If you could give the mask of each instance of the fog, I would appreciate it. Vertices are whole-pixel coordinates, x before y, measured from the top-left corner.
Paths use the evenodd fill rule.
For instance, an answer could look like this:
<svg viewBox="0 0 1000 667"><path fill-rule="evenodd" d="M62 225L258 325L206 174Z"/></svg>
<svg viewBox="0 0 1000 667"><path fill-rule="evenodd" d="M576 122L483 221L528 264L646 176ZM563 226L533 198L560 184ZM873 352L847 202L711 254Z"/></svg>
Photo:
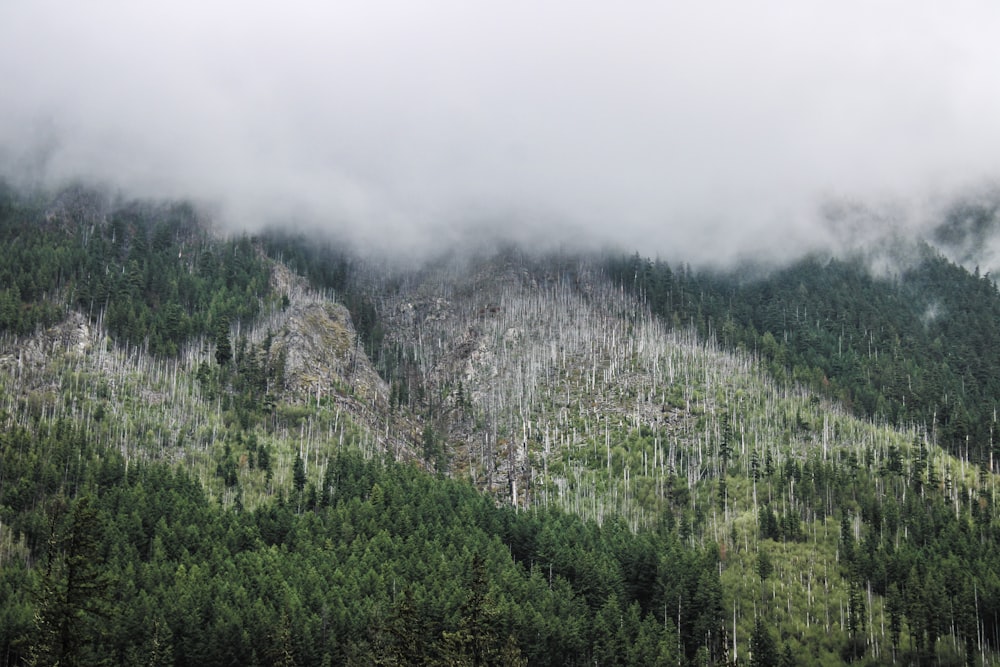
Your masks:
<svg viewBox="0 0 1000 667"><path fill-rule="evenodd" d="M882 229L922 230L950 198L1000 183L999 5L989 2L628 2L352 2L191 2L3 0L0 11L0 175L16 184L53 186L79 180L111 186L131 195L195 199L235 230L269 224L320 227L387 250L419 250L483 234L538 243L612 244L648 254L699 262L755 257L778 258L816 247L878 238Z"/></svg>

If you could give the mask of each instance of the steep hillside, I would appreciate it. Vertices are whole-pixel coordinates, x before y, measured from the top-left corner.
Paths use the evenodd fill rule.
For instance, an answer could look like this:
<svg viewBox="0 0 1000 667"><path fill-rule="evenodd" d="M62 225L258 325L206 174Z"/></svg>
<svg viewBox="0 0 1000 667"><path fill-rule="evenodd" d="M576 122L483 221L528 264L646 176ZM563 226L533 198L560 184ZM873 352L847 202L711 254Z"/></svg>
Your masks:
<svg viewBox="0 0 1000 667"><path fill-rule="evenodd" d="M955 530L989 541L996 478L967 457L952 458L935 444L933 431L913 427L900 431L867 422L794 384L777 384L755 359L744 352L727 352L688 329L667 326L604 275L600 263L575 257L534 258L515 251L473 261L441 262L398 279L377 307L386 330L386 354L395 359L394 393L426 419L423 452L428 461L474 480L518 506L553 506L598 520L624 516L633 529L669 520L691 544L715 543L721 552L733 653L745 652L759 619L778 628L794 652L805 650L837 660L863 656L890 662L901 652L918 661L952 627L944 652L972 657L968 642L974 633L979 646L994 645L995 630L957 619L982 616L992 566L981 560ZM932 571L947 571L955 587L945 596L916 582ZM917 609L942 609L952 618L943 625ZM901 627L905 617L911 641L884 628Z"/></svg>
<svg viewBox="0 0 1000 667"><path fill-rule="evenodd" d="M942 449L941 422L868 420L851 412L858 404L802 373L796 360L809 353L804 325L759 347L733 337L757 326L734 306L722 321L696 307L724 302L715 282L680 271L684 285L654 294L648 288L672 275L641 261L627 285L618 263L576 255L537 256L511 248L478 256L447 256L410 270L351 257L340 247L286 237L219 240L170 206L99 205L77 194L78 207L18 201L4 208L4 238L27 293L4 287L16 324L0 338L0 591L9 602L0 613L0 663L94 661L101 652L121 664L289 663L388 664L692 664L989 663L1000 645L1000 529L996 517L996 475L977 461L977 447ZM109 276L133 274L92 306L78 297L92 264ZM136 315L156 336L111 327L113 308ZM843 298L843 323L877 316ZM663 294L684 304L683 318L661 309ZM166 283L144 278L155 266L166 272ZM788 310L781 292L762 304ZM807 295L823 293L795 271ZM124 228L120 210L140 210Z"/></svg>
<svg viewBox="0 0 1000 667"><path fill-rule="evenodd" d="M667 321L689 324L731 346L759 353L774 378L802 383L817 393L834 398L863 417L890 422L904 428L915 426L932 433L935 441L956 454L997 469L1000 459L994 450L997 401L1000 389L1000 294L991 278L966 271L923 243L898 241L892 246L860 258L810 257L764 275L747 270L723 274L674 270L664 262L653 262L636 256L608 261L609 270L617 282L648 304L651 310ZM873 273L872 261L890 269Z"/></svg>
<svg viewBox="0 0 1000 667"><path fill-rule="evenodd" d="M0 386L4 387L2 408L8 428L43 429L48 422L67 421L85 427L91 445L119 452L127 467L134 461L167 461L184 465L212 495L255 506L261 498L287 486L296 454L301 456L307 469L325 465L332 452L348 442L370 452L408 451L394 429L386 429L385 387L361 350L345 309L300 287L287 290L288 306L276 308L248 331L235 328L228 334L236 341L233 360L219 365L213 340L194 339L178 358L158 358L139 348L114 346L100 317L94 324L77 311L59 323L24 338L6 338L0 345ZM266 449L269 466L254 466L254 460ZM253 444L243 443L243 434L250 434Z"/></svg>
<svg viewBox="0 0 1000 667"><path fill-rule="evenodd" d="M256 300L259 316L189 333L179 347L155 350L107 330L107 309L80 312L67 274L35 272L23 261L19 273L47 286L15 309L19 315L42 304L55 314L53 323L23 333L9 332L0 340L0 564L0 656L2 664L88 664L109 656L121 664L318 663L412 663L404 654L447 665L489 655L491 664L581 664L618 655L636 665L720 652L718 608L689 595L698 585L718 585L711 551L680 545L670 532L647 533L644 539L562 514L522 515L491 503L468 486L418 472L420 467L391 462L415 458L411 443L422 441L424 417L400 405L371 366L345 307L306 286L280 265L260 256L271 276L264 298L245 288L243 297ZM639 604L635 574L624 568L636 552L654 556L662 550L677 557L656 567L662 590ZM4 220L16 246L28 234L38 248L77 244L80 219L54 229L20 228L18 220ZM685 625L671 630L655 611L661 597L685 596ZM129 232L139 239L162 220L153 214ZM228 242L205 240L202 252L218 255ZM108 235L108 220L97 220L91 236ZM625 610L630 618L626 632L613 621ZM154 322L166 300L150 300Z"/></svg>

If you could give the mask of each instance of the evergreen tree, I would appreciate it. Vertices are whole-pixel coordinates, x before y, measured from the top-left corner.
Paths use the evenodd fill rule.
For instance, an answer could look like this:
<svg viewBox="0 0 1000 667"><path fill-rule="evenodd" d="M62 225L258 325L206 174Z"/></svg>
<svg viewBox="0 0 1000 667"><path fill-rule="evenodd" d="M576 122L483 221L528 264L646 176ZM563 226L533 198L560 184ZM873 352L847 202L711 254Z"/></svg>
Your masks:
<svg viewBox="0 0 1000 667"><path fill-rule="evenodd" d="M750 663L750 667L777 667L779 660L777 646L773 637L761 619L759 617L755 623L753 632L751 636L750 645L751 656Z"/></svg>
<svg viewBox="0 0 1000 667"><path fill-rule="evenodd" d="M105 622L110 618L109 592L111 584L100 558L102 527L90 496L83 496L73 502L65 521L62 515L65 502L61 497L56 500L53 534L49 542L49 552L36 619L37 630L31 652L30 665L88 665L102 663L101 648Z"/></svg>
<svg viewBox="0 0 1000 667"><path fill-rule="evenodd" d="M297 493L301 493L305 486L307 480L305 470L304 462L300 455L297 452L293 465L293 487Z"/></svg>
<svg viewBox="0 0 1000 667"><path fill-rule="evenodd" d="M217 325L215 339L215 359L220 366L224 366L228 365L233 356L232 346L229 335L229 326L228 322L221 322Z"/></svg>

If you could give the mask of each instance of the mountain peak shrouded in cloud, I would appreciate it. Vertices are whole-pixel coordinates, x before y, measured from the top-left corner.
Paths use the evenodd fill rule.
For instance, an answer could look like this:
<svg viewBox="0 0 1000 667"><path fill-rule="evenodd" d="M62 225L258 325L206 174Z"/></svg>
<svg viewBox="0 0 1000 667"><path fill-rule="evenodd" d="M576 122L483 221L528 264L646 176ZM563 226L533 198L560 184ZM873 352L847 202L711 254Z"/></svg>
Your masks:
<svg viewBox="0 0 1000 667"><path fill-rule="evenodd" d="M822 219L829 202L853 201L905 213L899 225L923 224L921 216L964 188L1000 181L1000 88L995 86L1000 9L988 2L949 3L637 3L612 7L605 3L313 2L160 2L8 0L0 8L0 173L13 182L52 184L80 179L113 185L135 195L191 198L214 205L225 220L241 228L292 220L326 228L370 244L419 249L488 229L522 240L561 234L704 262L758 254L773 257L841 240Z"/></svg>

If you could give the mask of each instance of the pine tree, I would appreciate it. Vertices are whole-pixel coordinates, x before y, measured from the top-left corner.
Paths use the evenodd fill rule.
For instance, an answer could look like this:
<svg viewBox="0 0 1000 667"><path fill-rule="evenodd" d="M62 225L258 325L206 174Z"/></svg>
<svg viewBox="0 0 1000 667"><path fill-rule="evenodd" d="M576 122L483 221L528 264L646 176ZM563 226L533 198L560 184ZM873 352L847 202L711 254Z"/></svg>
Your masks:
<svg viewBox="0 0 1000 667"><path fill-rule="evenodd" d="M427 663L431 657L431 650L427 640L427 630L424 618L419 611L411 589L407 587L397 598L381 631L381 646L377 646L379 654L376 658L377 664L390 665L418 665Z"/></svg>
<svg viewBox="0 0 1000 667"><path fill-rule="evenodd" d="M772 574L774 568L772 562L768 553L765 549L761 548L758 555L757 567L757 571L762 583Z"/></svg>
<svg viewBox="0 0 1000 667"><path fill-rule="evenodd" d="M216 347L215 356L217 363L221 366L225 366L231 361L233 354L232 347L229 335L229 326L228 322L220 322L216 328L215 343Z"/></svg>
<svg viewBox="0 0 1000 667"><path fill-rule="evenodd" d="M111 583L103 569L99 556L103 530L89 496L83 496L74 502L64 525L59 526L65 502L60 496L57 500L53 534L49 541L49 560L45 572L41 597L36 617L36 633L30 655L30 665L78 665L99 664L102 624L110 615L109 594Z"/></svg>
<svg viewBox="0 0 1000 667"><path fill-rule="evenodd" d="M307 480L305 470L304 463L300 455L296 454L296 458L293 465L293 485L296 492L301 493L305 486Z"/></svg>
<svg viewBox="0 0 1000 667"><path fill-rule="evenodd" d="M777 667L779 658L777 647L773 637L760 618L758 618L751 636L750 647L751 654L750 667Z"/></svg>
<svg viewBox="0 0 1000 667"><path fill-rule="evenodd" d="M904 609L904 601L896 582L892 582L889 586L886 594L885 603L886 610L889 615L889 623L891 643L894 651L900 649L900 641L902 629L902 617Z"/></svg>

